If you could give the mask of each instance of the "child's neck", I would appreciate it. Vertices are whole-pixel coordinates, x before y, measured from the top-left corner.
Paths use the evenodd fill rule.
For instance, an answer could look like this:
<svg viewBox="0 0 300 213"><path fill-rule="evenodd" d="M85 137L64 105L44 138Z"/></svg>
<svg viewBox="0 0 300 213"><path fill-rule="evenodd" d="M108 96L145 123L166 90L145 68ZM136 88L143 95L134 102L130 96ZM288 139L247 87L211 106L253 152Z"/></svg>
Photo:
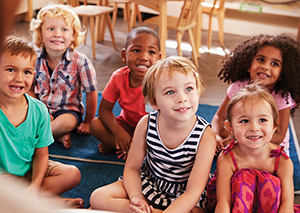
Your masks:
<svg viewBox="0 0 300 213"><path fill-rule="evenodd" d="M59 62L62 58L65 52L64 50L64 52L54 51L49 51L45 49L45 58L47 59L48 63L48 64L53 71L55 69Z"/></svg>
<svg viewBox="0 0 300 213"><path fill-rule="evenodd" d="M142 84L143 78L137 78L131 74L131 71L129 74L129 87L133 88L137 88L142 86Z"/></svg>
<svg viewBox="0 0 300 213"><path fill-rule="evenodd" d="M24 95L17 99L9 99L11 98L4 100L5 99L1 99L0 103L0 107L3 112L11 123L16 127L18 126L26 120L28 107L27 99L26 99L25 95Z"/></svg>

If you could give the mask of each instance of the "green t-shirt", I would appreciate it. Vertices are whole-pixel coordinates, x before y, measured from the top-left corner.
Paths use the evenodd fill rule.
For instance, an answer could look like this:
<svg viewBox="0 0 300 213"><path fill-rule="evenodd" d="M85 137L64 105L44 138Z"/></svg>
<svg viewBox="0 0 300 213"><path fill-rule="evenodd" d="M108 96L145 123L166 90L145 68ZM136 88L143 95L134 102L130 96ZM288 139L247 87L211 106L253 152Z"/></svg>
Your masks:
<svg viewBox="0 0 300 213"><path fill-rule="evenodd" d="M47 109L45 105L41 102L25 94L25 96L28 102L28 110L26 120L17 127L14 126L8 119L1 109L0 110L0 169L6 170L9 173L16 175L23 176L32 168L32 164L34 152L35 148L41 148L46 147L53 143L54 141L52 134L50 123L50 117Z"/></svg>

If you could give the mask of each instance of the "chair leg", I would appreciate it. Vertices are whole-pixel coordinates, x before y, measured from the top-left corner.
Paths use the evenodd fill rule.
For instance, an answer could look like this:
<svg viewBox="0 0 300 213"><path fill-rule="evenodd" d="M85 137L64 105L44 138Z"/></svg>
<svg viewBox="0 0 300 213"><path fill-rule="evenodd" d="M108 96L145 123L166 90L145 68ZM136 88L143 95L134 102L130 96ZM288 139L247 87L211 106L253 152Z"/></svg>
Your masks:
<svg viewBox="0 0 300 213"><path fill-rule="evenodd" d="M139 23L140 23L140 26L143 26L141 12L140 12L138 4L135 4L137 14Z"/></svg>
<svg viewBox="0 0 300 213"><path fill-rule="evenodd" d="M197 53L197 51L198 51L200 50L196 50L196 47L193 35L192 29L188 29L188 34L191 46L192 46L192 56L194 60L196 67L199 68Z"/></svg>
<svg viewBox="0 0 300 213"><path fill-rule="evenodd" d="M86 26L86 29L88 25L87 21L88 23L87 19L89 19L87 17L83 17L83 25ZM86 45L86 36L84 40L84 45Z"/></svg>
<svg viewBox="0 0 300 213"><path fill-rule="evenodd" d="M212 15L210 15L209 18L208 35L208 50L210 50L212 39Z"/></svg>
<svg viewBox="0 0 300 213"><path fill-rule="evenodd" d="M115 50L117 50L117 49L116 45L113 31L110 17L110 14L107 13L106 16L106 18L108 26L111 36L113 44Z"/></svg>
<svg viewBox="0 0 300 213"><path fill-rule="evenodd" d="M224 47L224 23L225 13L221 13L218 15L219 31L219 39L220 45L223 49Z"/></svg>
<svg viewBox="0 0 300 213"><path fill-rule="evenodd" d="M93 58L96 59L95 48L95 41L96 43L95 38L95 34L94 27L95 29L94 17L90 17L89 19L90 25L91 41L92 45Z"/></svg>
<svg viewBox="0 0 300 213"><path fill-rule="evenodd" d="M183 33L179 31L177 31L176 35L177 43L177 47L178 55L181 56L182 56L182 52L181 45Z"/></svg>
<svg viewBox="0 0 300 213"><path fill-rule="evenodd" d="M117 19L118 7L118 3L115 2L114 5L114 9L115 9L113 13L112 20L112 28L115 29L116 19Z"/></svg>
<svg viewBox="0 0 300 213"><path fill-rule="evenodd" d="M130 16L131 18L130 13L130 4L132 3L125 3L124 12L124 20L125 18L127 22L128 34L131 30L130 21L131 23Z"/></svg>

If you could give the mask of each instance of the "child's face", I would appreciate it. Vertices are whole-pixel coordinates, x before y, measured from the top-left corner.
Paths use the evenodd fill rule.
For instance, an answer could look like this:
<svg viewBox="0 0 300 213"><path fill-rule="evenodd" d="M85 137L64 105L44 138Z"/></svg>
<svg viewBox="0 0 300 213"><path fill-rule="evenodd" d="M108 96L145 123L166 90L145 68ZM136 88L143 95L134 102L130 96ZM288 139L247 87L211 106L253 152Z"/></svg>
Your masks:
<svg viewBox="0 0 300 213"><path fill-rule="evenodd" d="M271 107L269 103L264 100L252 99L244 101L240 101L233 106L232 110L232 114L231 123L227 121L225 123L226 127L229 132L233 133L235 137L240 145L247 148L251 150L255 150L260 148L264 146L270 142L276 129L276 127L273 121L273 116Z"/></svg>
<svg viewBox="0 0 300 213"><path fill-rule="evenodd" d="M153 107L157 110L160 110L161 114L168 118L173 122L183 122L188 121L193 118L198 108L199 94L196 85L196 79L192 73L186 75L179 72L174 72L174 76L170 79L167 73L161 75L157 82L156 91L156 106Z"/></svg>
<svg viewBox="0 0 300 213"><path fill-rule="evenodd" d="M55 18L51 18L46 15L44 21L42 25L42 32L43 40L47 53L55 52L59 52L64 53L74 39L73 35L73 31L71 27L70 28L71 24L70 22L68 26L64 19L60 17Z"/></svg>
<svg viewBox="0 0 300 213"><path fill-rule="evenodd" d="M259 50L252 61L250 69L247 70L249 71L251 80L257 80L260 82L271 92L273 91L276 85L277 81L281 81L280 76L283 64L281 52L280 50L274 47L270 46L265 46Z"/></svg>
<svg viewBox="0 0 300 213"><path fill-rule="evenodd" d="M29 91L31 87L35 73L35 60L30 60L30 57L25 58L20 55L13 55L12 56L10 52L6 51L1 55L0 60L0 99L7 98L12 98L17 99L25 93Z"/></svg>
<svg viewBox="0 0 300 213"><path fill-rule="evenodd" d="M150 34L142 33L132 38L129 43L126 49L127 50L122 50L122 61L127 64L127 65L131 71L131 74L134 78L142 80L148 70L154 63L160 59L160 55L157 38Z"/></svg>

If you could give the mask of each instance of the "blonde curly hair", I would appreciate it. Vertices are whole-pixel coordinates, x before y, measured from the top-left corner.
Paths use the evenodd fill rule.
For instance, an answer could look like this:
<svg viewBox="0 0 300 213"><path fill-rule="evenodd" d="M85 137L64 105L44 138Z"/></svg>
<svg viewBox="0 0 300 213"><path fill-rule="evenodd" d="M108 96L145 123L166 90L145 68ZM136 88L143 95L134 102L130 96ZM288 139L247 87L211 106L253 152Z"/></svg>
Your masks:
<svg viewBox="0 0 300 213"><path fill-rule="evenodd" d="M72 26L70 26L73 30L73 34L74 40L71 42L70 47L71 49L75 49L84 41L85 37L86 31L81 32L81 23L77 14L73 11L71 7L66 5L49 3L49 4L44 7L38 12L37 17L36 19L32 19L30 26L31 31L33 31L33 41L38 48L43 48L44 44L42 34L42 26L46 15L50 18L53 18L62 17L68 26L70 22Z"/></svg>

